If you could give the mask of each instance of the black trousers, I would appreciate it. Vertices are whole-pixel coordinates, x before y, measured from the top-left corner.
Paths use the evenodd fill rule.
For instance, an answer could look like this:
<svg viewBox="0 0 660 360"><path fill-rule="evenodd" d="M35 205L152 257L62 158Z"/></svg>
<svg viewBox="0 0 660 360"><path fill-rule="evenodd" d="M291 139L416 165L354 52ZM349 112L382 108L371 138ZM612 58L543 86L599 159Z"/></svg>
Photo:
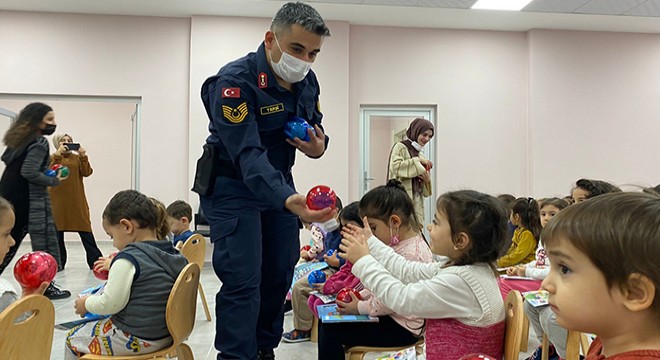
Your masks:
<svg viewBox="0 0 660 360"><path fill-rule="evenodd" d="M102 253L96 244L94 236L91 232L84 232L80 231L78 233L81 239L84 248L86 253L86 260L90 269L93 269L94 262L100 257L102 256ZM63 269L65 265L67 260L67 253L64 241L64 231L57 231L57 237L61 260Z"/></svg>
<svg viewBox="0 0 660 360"><path fill-rule="evenodd" d="M390 347L407 346L412 346L418 341L419 337L413 334L405 328L400 325L389 316L379 316L379 322L371 322L323 323L319 321L318 336L318 360L340 360L345 358L345 349L355 346Z"/></svg>

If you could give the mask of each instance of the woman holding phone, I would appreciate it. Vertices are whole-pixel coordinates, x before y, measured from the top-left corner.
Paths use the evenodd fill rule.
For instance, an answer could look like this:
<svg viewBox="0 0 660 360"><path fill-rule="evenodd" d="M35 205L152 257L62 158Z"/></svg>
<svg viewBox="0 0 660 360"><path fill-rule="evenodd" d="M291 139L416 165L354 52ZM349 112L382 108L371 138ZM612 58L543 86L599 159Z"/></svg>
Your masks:
<svg viewBox="0 0 660 360"><path fill-rule="evenodd" d="M74 143L72 136L68 134L54 134L53 143L57 150L51 157L51 167L57 163L68 167L70 172L68 180L59 186L50 189L54 219L57 230L57 236L63 267L66 263L67 253L64 242L64 232L78 232L86 253L86 260L90 269L93 269L93 264L102 254L97 245L92 232L89 209L84 187L83 178L90 176L93 172L85 149L78 143Z"/></svg>

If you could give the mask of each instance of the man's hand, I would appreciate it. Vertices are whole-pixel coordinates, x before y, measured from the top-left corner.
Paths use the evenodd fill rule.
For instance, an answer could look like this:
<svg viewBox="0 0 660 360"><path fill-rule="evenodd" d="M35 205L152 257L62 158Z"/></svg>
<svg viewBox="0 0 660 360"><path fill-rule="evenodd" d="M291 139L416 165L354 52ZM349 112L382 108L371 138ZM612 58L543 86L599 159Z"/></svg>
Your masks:
<svg viewBox="0 0 660 360"><path fill-rule="evenodd" d="M293 140L287 138L286 141L291 145L295 147L306 155L313 158L317 158L323 155L325 151L325 136L320 127L315 124L313 129L308 127L307 132L310 138L310 141L304 141L298 138L294 138Z"/></svg>
<svg viewBox="0 0 660 360"><path fill-rule="evenodd" d="M311 223L316 222L322 223L336 216L337 212L336 208L326 208L319 210L313 210L308 208L306 204L306 197L297 193L288 197L285 202L285 206L288 210L297 215L304 221Z"/></svg>

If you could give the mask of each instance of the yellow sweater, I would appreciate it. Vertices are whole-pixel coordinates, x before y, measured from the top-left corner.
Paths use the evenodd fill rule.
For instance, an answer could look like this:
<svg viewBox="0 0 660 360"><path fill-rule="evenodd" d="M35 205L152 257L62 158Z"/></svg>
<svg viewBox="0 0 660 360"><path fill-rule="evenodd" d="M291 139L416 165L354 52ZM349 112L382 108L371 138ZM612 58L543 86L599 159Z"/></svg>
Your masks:
<svg viewBox="0 0 660 360"><path fill-rule="evenodd" d="M512 243L506 254L497 261L498 267L507 267L527 263L535 259L535 250L537 247L537 241L534 237L531 231L523 227L519 226L514 232L512 239Z"/></svg>

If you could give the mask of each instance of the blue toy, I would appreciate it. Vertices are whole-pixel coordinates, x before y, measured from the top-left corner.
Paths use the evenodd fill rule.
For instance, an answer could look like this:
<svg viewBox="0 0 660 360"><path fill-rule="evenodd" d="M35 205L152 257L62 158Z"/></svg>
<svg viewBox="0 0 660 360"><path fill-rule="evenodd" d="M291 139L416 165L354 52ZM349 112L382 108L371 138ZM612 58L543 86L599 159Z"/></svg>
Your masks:
<svg viewBox="0 0 660 360"><path fill-rule="evenodd" d="M325 254L329 257L331 257L335 254L336 250L331 249Z"/></svg>
<svg viewBox="0 0 660 360"><path fill-rule="evenodd" d="M45 171L45 175L51 177L55 177L56 175L56 171L51 169L49 169Z"/></svg>
<svg viewBox="0 0 660 360"><path fill-rule="evenodd" d="M308 276L308 281L309 285L313 287L313 285L319 283L323 283L326 281L326 277L325 273L321 270L315 270L311 272L310 272Z"/></svg>
<svg viewBox="0 0 660 360"><path fill-rule="evenodd" d="M296 116L285 124L284 132L287 137L292 140L298 138L306 142L310 140L310 137L307 131L310 127L315 134L315 131L313 127L308 124L306 120L300 117Z"/></svg>

